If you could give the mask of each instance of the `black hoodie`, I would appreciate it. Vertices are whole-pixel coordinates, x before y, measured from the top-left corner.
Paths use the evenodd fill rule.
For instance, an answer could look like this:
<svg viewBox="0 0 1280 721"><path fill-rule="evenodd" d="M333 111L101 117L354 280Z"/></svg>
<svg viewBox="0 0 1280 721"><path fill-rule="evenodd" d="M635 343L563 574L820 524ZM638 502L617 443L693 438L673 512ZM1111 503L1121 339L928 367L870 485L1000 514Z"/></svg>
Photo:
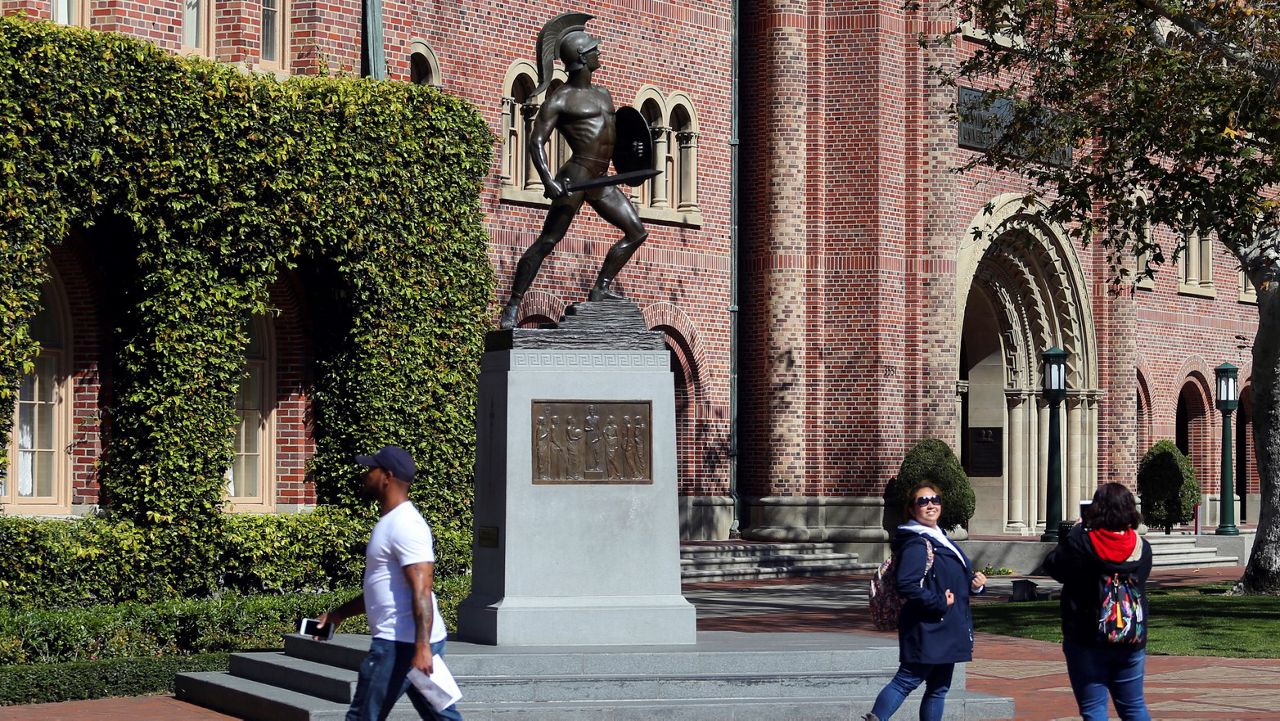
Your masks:
<svg viewBox="0 0 1280 721"><path fill-rule="evenodd" d="M1133 579L1141 593L1143 618L1149 618L1146 588L1146 582L1152 568L1152 551L1148 542L1141 538L1130 556L1124 561L1116 562L1104 561L1096 552L1083 525L1079 523L1059 539L1059 544L1046 557L1043 565L1046 572L1063 584L1060 607L1064 640L1080 645L1091 646L1110 645L1099 638L1098 626L1101 613L1101 599L1102 577L1116 573L1127 574ZM1133 648L1145 648L1145 636Z"/></svg>

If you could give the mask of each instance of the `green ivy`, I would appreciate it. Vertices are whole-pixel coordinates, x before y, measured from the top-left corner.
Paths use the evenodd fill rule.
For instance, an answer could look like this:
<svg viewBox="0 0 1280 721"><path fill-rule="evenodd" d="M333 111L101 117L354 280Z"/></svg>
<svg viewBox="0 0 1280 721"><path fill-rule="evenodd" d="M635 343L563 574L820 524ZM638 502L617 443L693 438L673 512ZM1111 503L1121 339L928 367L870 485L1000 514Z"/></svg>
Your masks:
<svg viewBox="0 0 1280 721"><path fill-rule="evenodd" d="M430 87L347 78L303 77L280 81L197 59L170 56L146 41L7 16L0 20L0 402L7 406L38 351L27 332L47 271L49 250L76 228L126 262L126 307L119 311L109 438L102 461L102 491L113 512L134 522L148 548L138 567L189 594L216 587L216 538L226 533L222 509L235 415L231 404L243 371L246 318L269 311L267 287L288 268L307 277L317 331L318 373L313 398L317 449L312 471L321 502L358 506L351 455L396 442L413 452L420 470L412 494L444 542L441 554L468 555L475 383L492 282L479 203L480 182L488 171L494 138L473 106ZM6 465L7 424L0 424L0 468ZM110 223L113 233L91 232Z"/></svg>

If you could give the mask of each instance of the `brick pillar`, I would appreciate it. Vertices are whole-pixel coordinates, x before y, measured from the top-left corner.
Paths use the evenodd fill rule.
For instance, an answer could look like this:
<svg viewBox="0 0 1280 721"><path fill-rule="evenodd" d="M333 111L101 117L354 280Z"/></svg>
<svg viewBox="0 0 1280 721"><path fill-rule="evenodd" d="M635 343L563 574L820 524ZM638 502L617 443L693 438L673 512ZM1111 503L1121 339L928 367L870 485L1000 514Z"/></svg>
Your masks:
<svg viewBox="0 0 1280 721"><path fill-rule="evenodd" d="M745 252L744 283L745 346L741 360L744 374L742 491L748 497L803 494L806 470L805 434L808 391L806 373L807 354L806 230L809 205L805 174L810 168L806 127L809 120L807 6L801 0L763 0L748 9L743 47L750 53L744 71L743 91L746 95L743 194L746 199L741 226Z"/></svg>

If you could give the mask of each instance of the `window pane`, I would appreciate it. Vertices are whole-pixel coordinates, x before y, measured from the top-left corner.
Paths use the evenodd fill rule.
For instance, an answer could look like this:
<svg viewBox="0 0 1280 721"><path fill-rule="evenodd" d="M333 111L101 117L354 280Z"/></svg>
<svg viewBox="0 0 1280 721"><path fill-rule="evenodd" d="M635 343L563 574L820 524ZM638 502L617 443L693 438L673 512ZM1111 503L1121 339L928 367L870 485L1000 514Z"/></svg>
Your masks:
<svg viewBox="0 0 1280 721"><path fill-rule="evenodd" d="M37 391L35 398L41 402L50 403L55 402L57 368L59 359L55 356L48 354L41 354L36 360L36 374L38 378Z"/></svg>
<svg viewBox="0 0 1280 721"><path fill-rule="evenodd" d="M260 409L261 407L263 369L260 365L254 364L249 366L247 375L242 383L240 395L240 409Z"/></svg>
<svg viewBox="0 0 1280 721"><path fill-rule="evenodd" d="M54 405L50 403L35 406L36 436L36 448L40 450L53 450L55 446L54 435Z"/></svg>
<svg viewBox="0 0 1280 721"><path fill-rule="evenodd" d="M73 24L78 20L75 16L75 0L54 0L53 4L54 22L62 24Z"/></svg>
<svg viewBox="0 0 1280 721"><path fill-rule="evenodd" d="M262 418L261 413L255 410L244 411L244 421L241 427L241 434L243 438L243 448L242 452L248 454L255 454L259 453L259 442L261 423Z"/></svg>
<svg viewBox="0 0 1280 721"><path fill-rule="evenodd" d="M203 49L201 41L203 33L201 11L202 0L183 0L183 44L190 48Z"/></svg>
<svg viewBox="0 0 1280 721"><path fill-rule="evenodd" d="M19 453L18 466L18 495L28 497L32 495L34 488L35 456L34 452L28 451L23 451Z"/></svg>
<svg viewBox="0 0 1280 721"><path fill-rule="evenodd" d="M31 337L43 347L48 348L59 348L62 344L61 335L56 315L48 305L48 295L42 292L40 301L42 306L31 322L30 329Z"/></svg>
<svg viewBox="0 0 1280 721"><path fill-rule="evenodd" d="M36 496L48 498L53 496L54 464L54 451L41 451L36 454Z"/></svg>
<svg viewBox="0 0 1280 721"><path fill-rule="evenodd" d="M261 30L262 44L261 59L265 62L277 62L279 32L278 23L278 14L275 0L263 0L262 9L262 26Z"/></svg>
<svg viewBox="0 0 1280 721"><path fill-rule="evenodd" d="M36 376L32 374L23 376L20 384L19 395L19 400L28 402L36 400Z"/></svg>
<svg viewBox="0 0 1280 721"><path fill-rule="evenodd" d="M18 440L19 448L25 450L32 450L35 446L35 408L34 404L24 402L19 404L18 417Z"/></svg>
<svg viewBox="0 0 1280 721"><path fill-rule="evenodd" d="M239 486L237 495L243 497L256 497L258 494L258 457L255 455L251 456L242 456L239 461L240 467Z"/></svg>

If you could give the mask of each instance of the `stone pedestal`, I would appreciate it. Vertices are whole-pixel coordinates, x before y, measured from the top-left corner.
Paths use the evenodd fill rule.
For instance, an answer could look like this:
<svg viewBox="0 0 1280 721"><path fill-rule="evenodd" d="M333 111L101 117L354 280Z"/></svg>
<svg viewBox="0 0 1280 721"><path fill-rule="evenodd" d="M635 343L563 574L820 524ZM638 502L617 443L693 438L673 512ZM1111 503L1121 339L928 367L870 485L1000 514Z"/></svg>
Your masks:
<svg viewBox="0 0 1280 721"><path fill-rule="evenodd" d="M516 329L488 334L478 398L473 591L459 609L459 636L470 641L501 646L695 644L695 609L681 596L675 450L674 381L662 333L647 331L638 309L628 301L608 301L572 306L558 329Z"/></svg>

